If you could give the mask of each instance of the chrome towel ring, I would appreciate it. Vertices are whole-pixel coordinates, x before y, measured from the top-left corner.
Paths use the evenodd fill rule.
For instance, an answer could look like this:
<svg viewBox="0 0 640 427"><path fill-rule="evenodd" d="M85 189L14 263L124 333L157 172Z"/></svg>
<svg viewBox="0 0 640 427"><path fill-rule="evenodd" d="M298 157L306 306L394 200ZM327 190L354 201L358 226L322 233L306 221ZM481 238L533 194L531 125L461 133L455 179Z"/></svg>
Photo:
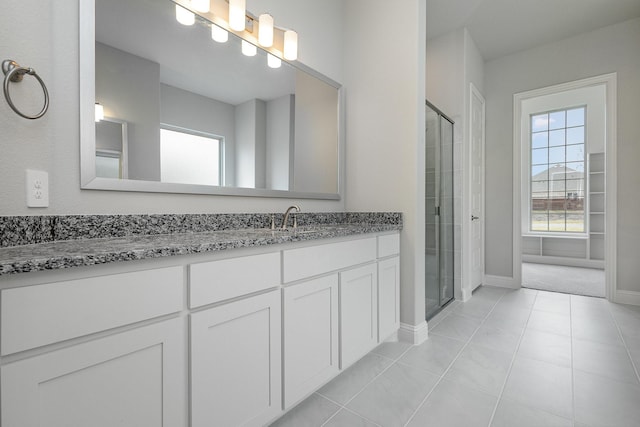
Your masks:
<svg viewBox="0 0 640 427"><path fill-rule="evenodd" d="M4 60L2 63L2 70L5 75L3 87L4 95L10 107L19 115L27 119L37 119L43 116L47 112L49 105L49 96L48 91L44 82L33 68L23 67L13 60ZM16 83L21 82L25 74L30 75L36 78L42 87L44 94L44 104L42 110L37 114L33 116L27 115L23 113L16 107L11 98L9 90L10 81Z"/></svg>

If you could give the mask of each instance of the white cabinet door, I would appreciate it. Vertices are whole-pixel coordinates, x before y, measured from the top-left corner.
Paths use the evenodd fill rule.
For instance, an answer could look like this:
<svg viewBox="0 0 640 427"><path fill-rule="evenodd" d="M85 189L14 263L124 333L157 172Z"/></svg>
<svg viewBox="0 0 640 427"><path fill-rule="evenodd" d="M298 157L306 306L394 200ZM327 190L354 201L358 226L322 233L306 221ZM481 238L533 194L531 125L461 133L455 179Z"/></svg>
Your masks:
<svg viewBox="0 0 640 427"><path fill-rule="evenodd" d="M49 427L109 427L116 426L141 427L186 426L186 382L185 333L184 320L177 318L93 341L87 342L8 364L1 368L2 426L35 427L45 425Z"/></svg>
<svg viewBox="0 0 640 427"><path fill-rule="evenodd" d="M192 427L231 426L262 426L281 412L281 294L278 290L191 314L191 411Z"/></svg>
<svg viewBox="0 0 640 427"><path fill-rule="evenodd" d="M340 273L339 297L340 301L340 368L344 369L373 349L377 343L378 338L377 329L377 264L374 263Z"/></svg>
<svg viewBox="0 0 640 427"><path fill-rule="evenodd" d="M338 373L338 275L335 274L285 288L283 292L284 308L284 396L285 408L288 408L326 382Z"/></svg>
<svg viewBox="0 0 640 427"><path fill-rule="evenodd" d="M399 257L389 258L378 263L378 342L382 342L396 332L399 328L400 323L399 314L400 262Z"/></svg>

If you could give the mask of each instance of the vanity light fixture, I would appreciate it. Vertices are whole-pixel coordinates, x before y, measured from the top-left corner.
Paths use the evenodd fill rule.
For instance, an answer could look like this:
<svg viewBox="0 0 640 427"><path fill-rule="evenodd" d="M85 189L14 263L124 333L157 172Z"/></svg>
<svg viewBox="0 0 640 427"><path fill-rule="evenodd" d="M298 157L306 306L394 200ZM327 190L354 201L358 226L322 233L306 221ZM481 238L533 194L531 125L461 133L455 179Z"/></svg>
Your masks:
<svg viewBox="0 0 640 427"><path fill-rule="evenodd" d="M255 56L257 53L257 47L254 45L244 40L242 40L241 47L242 53L246 56Z"/></svg>
<svg viewBox="0 0 640 427"><path fill-rule="evenodd" d="M273 45L274 35L274 21L273 17L269 14L261 14L259 17L258 37L258 41L260 45L266 47L270 47Z"/></svg>
<svg viewBox="0 0 640 427"><path fill-rule="evenodd" d="M296 60L298 55L298 35L296 31L290 30L286 30L284 33L284 58L288 60Z"/></svg>
<svg viewBox="0 0 640 427"><path fill-rule="evenodd" d="M245 30L246 8L246 0L229 0L229 25L231 29L237 31L241 31Z"/></svg>
<svg viewBox="0 0 640 427"><path fill-rule="evenodd" d="M191 3L193 7L196 11L205 13L210 11L210 0L191 0Z"/></svg>
<svg viewBox="0 0 640 427"><path fill-rule="evenodd" d="M269 53L267 55L267 63L270 68L280 68L282 62L281 59Z"/></svg>
<svg viewBox="0 0 640 427"><path fill-rule="evenodd" d="M224 43L228 41L228 31L212 23L211 28L211 36L213 40L219 43Z"/></svg>
<svg viewBox="0 0 640 427"><path fill-rule="evenodd" d="M99 103L96 102L95 105L95 121L96 123L99 122L104 119L104 110L103 106Z"/></svg>
<svg viewBox="0 0 640 427"><path fill-rule="evenodd" d="M188 26L195 24L195 14L190 11L177 4L175 5L176 12L176 19L180 24Z"/></svg>

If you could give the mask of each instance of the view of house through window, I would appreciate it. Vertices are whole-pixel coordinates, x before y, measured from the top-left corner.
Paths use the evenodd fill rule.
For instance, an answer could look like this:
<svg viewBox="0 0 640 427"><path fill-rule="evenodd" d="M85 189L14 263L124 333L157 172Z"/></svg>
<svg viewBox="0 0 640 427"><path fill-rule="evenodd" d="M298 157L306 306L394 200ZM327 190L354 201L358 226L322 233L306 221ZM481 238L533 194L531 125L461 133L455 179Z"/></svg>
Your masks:
<svg viewBox="0 0 640 427"><path fill-rule="evenodd" d="M187 130L170 129L162 128L160 132L161 152L161 164L160 169L162 182L222 186L221 174L222 170L221 159L222 141L220 137L199 133L192 133Z"/></svg>
<svg viewBox="0 0 640 427"><path fill-rule="evenodd" d="M581 233L585 232L585 117L586 106L564 110L536 113L531 116L530 131L530 232L572 232Z"/></svg>

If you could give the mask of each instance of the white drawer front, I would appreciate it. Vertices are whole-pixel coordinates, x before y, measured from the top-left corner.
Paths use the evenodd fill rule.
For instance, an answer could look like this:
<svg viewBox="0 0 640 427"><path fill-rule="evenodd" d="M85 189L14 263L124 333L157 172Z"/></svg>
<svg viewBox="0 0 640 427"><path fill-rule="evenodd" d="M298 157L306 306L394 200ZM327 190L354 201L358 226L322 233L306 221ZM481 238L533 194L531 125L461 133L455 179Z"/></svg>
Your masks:
<svg viewBox="0 0 640 427"><path fill-rule="evenodd" d="M183 279L182 266L111 275L3 290L1 305L1 354L5 355L97 332L180 311L183 306Z"/></svg>
<svg viewBox="0 0 640 427"><path fill-rule="evenodd" d="M378 236L378 257L381 258L393 255L396 255L400 253L400 237L398 232L394 234Z"/></svg>
<svg viewBox="0 0 640 427"><path fill-rule="evenodd" d="M321 245L283 251L283 263L284 269L283 274L285 283L341 269L375 260L376 258L376 237Z"/></svg>
<svg viewBox="0 0 640 427"><path fill-rule="evenodd" d="M248 294L280 285L280 253L270 253L259 255L228 259L190 265L190 300L189 304L191 308L205 305Z"/></svg>

